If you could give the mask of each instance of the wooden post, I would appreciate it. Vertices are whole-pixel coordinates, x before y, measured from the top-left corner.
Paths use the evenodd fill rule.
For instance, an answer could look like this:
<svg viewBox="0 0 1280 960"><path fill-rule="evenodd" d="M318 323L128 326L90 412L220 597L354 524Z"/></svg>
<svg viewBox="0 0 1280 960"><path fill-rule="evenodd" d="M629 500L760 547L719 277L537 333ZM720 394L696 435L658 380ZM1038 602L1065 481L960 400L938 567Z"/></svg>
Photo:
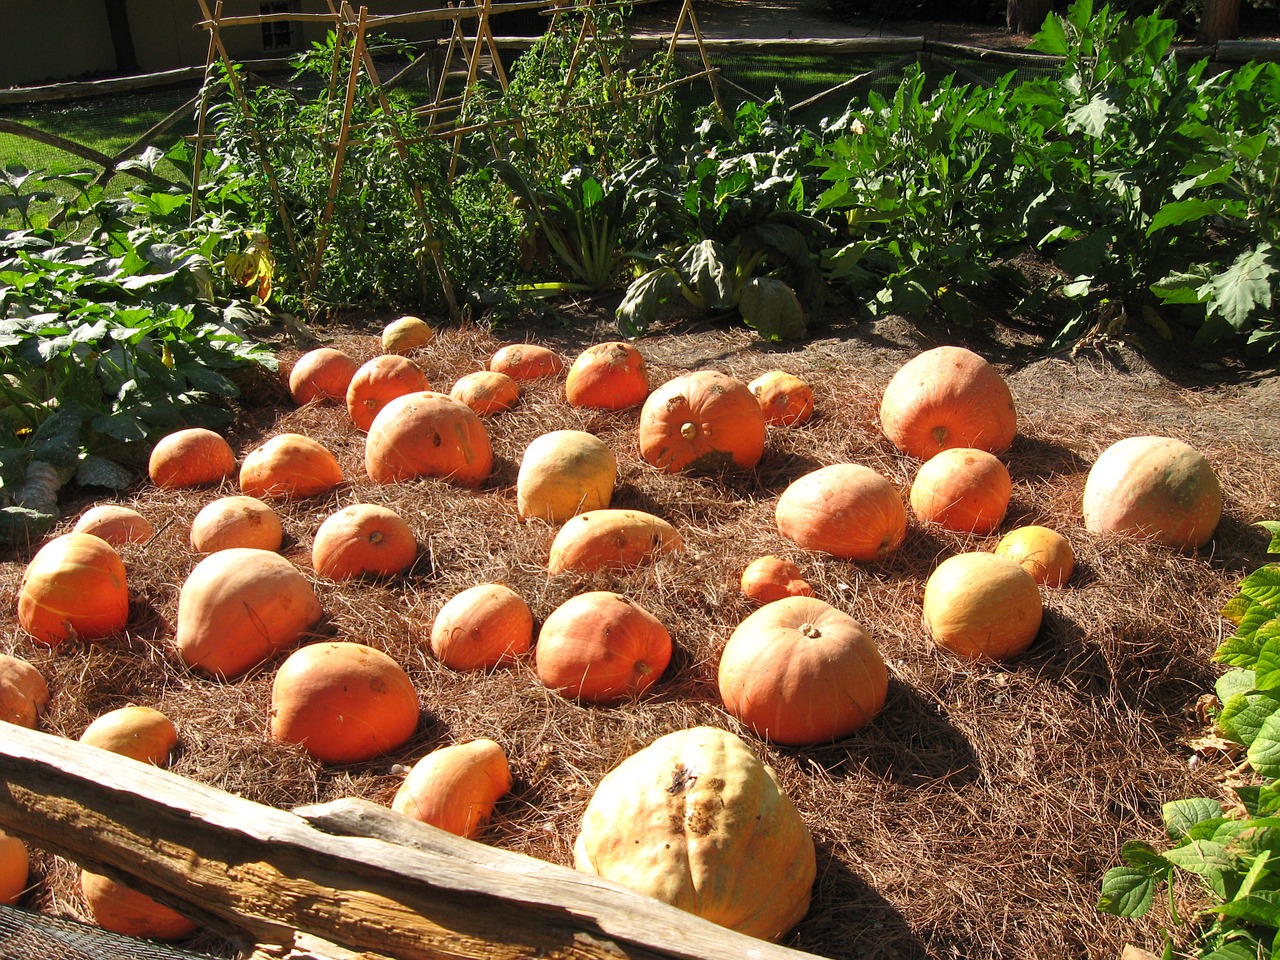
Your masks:
<svg viewBox="0 0 1280 960"><path fill-rule="evenodd" d="M1235 39L1239 31L1239 18L1240 0L1204 0L1197 39L1202 42L1212 42Z"/></svg>
<svg viewBox="0 0 1280 960"><path fill-rule="evenodd" d="M1006 15L1006 27L1009 32L1022 35L1032 35L1038 33L1052 9L1052 0L1007 0Z"/></svg>

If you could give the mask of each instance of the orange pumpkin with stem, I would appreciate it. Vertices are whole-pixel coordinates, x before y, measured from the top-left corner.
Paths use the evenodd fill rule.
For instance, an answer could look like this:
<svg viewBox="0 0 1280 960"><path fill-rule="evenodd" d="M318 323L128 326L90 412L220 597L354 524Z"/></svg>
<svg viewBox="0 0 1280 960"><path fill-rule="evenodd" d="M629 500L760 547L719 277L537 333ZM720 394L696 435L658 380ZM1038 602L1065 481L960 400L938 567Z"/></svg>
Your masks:
<svg viewBox="0 0 1280 960"><path fill-rule="evenodd" d="M299 406L312 402L345 402L349 386L359 367L358 362L344 351L328 347L320 347L303 354L294 364L289 375L288 385L291 396Z"/></svg>
<svg viewBox="0 0 1280 960"><path fill-rule="evenodd" d="M883 560L898 549L906 535L906 510L898 490L881 474L860 464L844 463L819 468L796 479L781 494L775 507L775 519L780 533L803 548L827 553L840 558L867 562Z"/></svg>
<svg viewBox="0 0 1280 960"><path fill-rule="evenodd" d="M154 535L154 527L147 518L133 509L120 504L97 504L83 513L74 525L73 532L89 533L100 537L116 548L129 543L143 543Z"/></svg>
<svg viewBox="0 0 1280 960"><path fill-rule="evenodd" d="M47 683L38 669L24 658L0 653L0 720L34 730L40 716L48 705L50 695Z"/></svg>
<svg viewBox="0 0 1280 960"><path fill-rule="evenodd" d="M313 542L312 557L313 567L318 574L333 580L345 580L366 577L389 577L402 573L409 568L417 557L418 547L413 531L400 516L388 508L372 504L355 504L344 508L326 518L318 529Z"/></svg>
<svg viewBox="0 0 1280 960"><path fill-rule="evenodd" d="M197 923L158 901L110 877L82 869L80 879L82 893L96 924L103 929L126 936L168 941L178 940L198 930Z"/></svg>
<svg viewBox="0 0 1280 960"><path fill-rule="evenodd" d="M899 368L886 387L879 407L882 431L897 448L918 459L926 461L942 450L958 447L974 447L998 454L1009 448L1017 433L1016 405L1007 384L996 369L981 356L963 347L944 346L921 352Z"/></svg>
<svg viewBox="0 0 1280 960"><path fill-rule="evenodd" d="M353 763L371 759L402 745L418 729L419 709L416 690L406 671L385 652L352 641L326 641L306 645L293 652L280 666L273 681L270 711L270 737L274 742L299 745L319 761L330 763Z"/></svg>
<svg viewBox="0 0 1280 960"><path fill-rule="evenodd" d="M171 720L159 710L145 706L130 705L103 713L89 724L80 737L80 742L113 752L141 762L165 767L178 741L177 729Z"/></svg>
<svg viewBox="0 0 1280 960"><path fill-rule="evenodd" d="M514 379L504 373L493 371L477 371L460 377L450 390L449 397L463 403L482 416L503 412L512 409L520 398L520 386Z"/></svg>
<svg viewBox="0 0 1280 960"><path fill-rule="evenodd" d="M912 485L909 497L914 513L921 522L934 523L948 530L979 535L989 534L1000 525L1007 510L1012 492L1012 482L1007 468L995 455L976 448L955 447L940 452L921 466Z"/></svg>
<svg viewBox="0 0 1280 960"><path fill-rule="evenodd" d="M743 620L733 632L722 653L718 671L719 692L729 713L769 740L788 745L807 745L838 739L861 729L881 711L887 696L888 670L873 640L852 617L821 600L810 597L786 597L762 607Z"/></svg>
<svg viewBox="0 0 1280 960"><path fill-rule="evenodd" d="M651 613L632 600L610 591L594 591L573 596L545 617L535 647L535 669L542 684L566 697L587 703L612 704L642 694L664 673L673 652L669 632Z"/></svg>
<svg viewBox="0 0 1280 960"><path fill-rule="evenodd" d="M567 520L553 539L548 560L548 572L553 575L568 571L589 572L604 570L623 572L635 568L668 552L684 550L683 540L676 529L666 520L642 511L625 509L601 509L581 513Z"/></svg>
<svg viewBox="0 0 1280 960"><path fill-rule="evenodd" d="M430 645L437 660L456 670L484 670L512 663L533 646L534 618L528 603L510 587L496 582L474 585L454 595L443 605L434 618L430 635Z"/></svg>
<svg viewBox="0 0 1280 960"><path fill-rule="evenodd" d="M46 646L55 647L73 636L81 640L94 640L122 630L128 619L129 601L125 567L118 553L104 540L92 534L72 532L50 540L35 555L26 567L18 594L18 622L33 638Z"/></svg>
<svg viewBox="0 0 1280 960"><path fill-rule="evenodd" d="M940 563L926 581L923 610L924 622L937 645L959 656L971 659L1005 660L1023 653L1035 638L1042 620L1043 608L1038 586L1029 572L1007 557L979 551L954 555Z"/></svg>
<svg viewBox="0 0 1280 960"><path fill-rule="evenodd" d="M0 903L10 905L16 904L28 886L30 866L29 853L25 844L20 838L12 836L0 831Z"/></svg>
<svg viewBox="0 0 1280 960"><path fill-rule="evenodd" d="M421 477L437 477L464 487L477 487L489 476L493 463L493 454L488 434L478 415L466 405L441 394L428 391L404 395L389 402L378 415L370 427L366 441L365 464L368 477L376 483L393 483Z"/></svg>
<svg viewBox="0 0 1280 960"><path fill-rule="evenodd" d="M994 550L995 554L1010 558L1027 570L1038 584L1053 587L1059 587L1065 584L1074 571L1074 553L1069 541L1055 530L1039 525L1028 525L1013 529L1001 539Z"/></svg>
<svg viewBox="0 0 1280 960"><path fill-rule="evenodd" d="M491 739L484 738L436 749L414 764L392 800L391 809L400 814L469 839L476 838L490 818L497 801L511 790L512 779L507 757L499 744Z"/></svg>
<svg viewBox="0 0 1280 960"><path fill-rule="evenodd" d="M368 361L357 369L350 381L345 396L348 412L357 429L367 432L378 412L389 402L397 397L431 389L426 376L414 362L401 355L385 354Z"/></svg>
<svg viewBox="0 0 1280 960"><path fill-rule="evenodd" d="M605 410L622 410L641 404L649 394L649 381L647 367L641 352L633 345L619 341L611 341L590 346L574 360L566 376L565 391L567 404L574 407Z"/></svg>
<svg viewBox="0 0 1280 960"><path fill-rule="evenodd" d="M745 596L761 603L769 603L790 596L801 596L812 597L814 593L812 586L803 577L802 571L794 562L774 555L764 555L750 562L744 569L740 578L740 589Z"/></svg>
<svg viewBox="0 0 1280 960"><path fill-rule="evenodd" d="M234 495L214 500L201 509L193 520L190 532L190 542L194 550L201 553L211 553L233 547L243 547L274 551L280 550L283 540L283 528L279 517L270 506L257 498L244 495Z"/></svg>
<svg viewBox="0 0 1280 960"><path fill-rule="evenodd" d="M811 419L814 412L814 399L812 388L802 379L785 371L773 370L760 375L747 384L759 403L767 423L784 426L803 425Z"/></svg>
<svg viewBox="0 0 1280 960"><path fill-rule="evenodd" d="M311 497L328 491L343 481L341 468L333 454L319 442L300 434L284 433L271 438L245 456L239 475L240 488L245 495L257 498L278 498Z"/></svg>
<svg viewBox="0 0 1280 960"><path fill-rule="evenodd" d="M564 359L550 349L540 345L524 343L505 345L494 353L488 364L488 370L505 374L517 381L527 381L556 376L564 370Z"/></svg>
<svg viewBox="0 0 1280 960"><path fill-rule="evenodd" d="M149 477L155 485L164 488L183 488L205 486L219 483L234 473L236 462L235 455L226 439L212 430L197 427L179 430L162 437L155 445L149 457L148 468Z"/></svg>
<svg viewBox="0 0 1280 960"><path fill-rule="evenodd" d="M764 414L757 400L745 383L718 371L698 371L672 379L654 390L645 401L639 419L639 447L642 458L651 465L665 472L714 472L751 469L760 461L764 450L766 431Z"/></svg>

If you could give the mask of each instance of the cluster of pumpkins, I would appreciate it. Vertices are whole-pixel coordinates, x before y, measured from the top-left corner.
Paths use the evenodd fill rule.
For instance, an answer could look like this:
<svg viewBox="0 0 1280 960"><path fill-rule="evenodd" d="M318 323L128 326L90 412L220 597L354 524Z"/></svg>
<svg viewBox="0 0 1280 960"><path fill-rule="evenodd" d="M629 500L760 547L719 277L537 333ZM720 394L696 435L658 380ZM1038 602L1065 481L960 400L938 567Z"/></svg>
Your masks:
<svg viewBox="0 0 1280 960"><path fill-rule="evenodd" d="M565 373L565 397L575 406L616 411L640 406L637 447L644 462L661 471L714 473L754 468L765 450L766 424L801 425L814 413L813 393L799 377L773 370L749 384L710 369L682 375L652 389L640 350L623 341L593 345L568 366L552 351L530 343L503 347L483 371L460 379L449 394L431 391L408 353L429 343L433 331L418 318L403 318L383 330L384 354L362 365L340 351L324 347L302 356L289 374L296 402L341 402L366 436L365 470L377 484L430 476L472 488L485 482L494 461L483 417L517 403L521 381ZM346 640L297 644L323 615L309 579L278 551L282 531L268 500L322 494L343 480L337 461L322 445L300 434L280 434L243 456L238 472L241 493L206 505L191 527L191 545L205 555L181 586L173 645L186 665L209 676L232 679L288 648L273 681L269 734L326 762L350 763L385 754L410 739L418 723L418 697L405 670L382 651ZM813 839L773 773L738 736L700 726L664 736L608 773L589 803L575 848L575 865L754 936L777 939L806 913L815 872ZM895 446L921 463L907 499L877 471L854 462L824 466L796 479L777 498L778 533L805 550L853 561L883 561L905 540L908 505L921 522L982 536L999 529L1011 496L1010 474L1001 459L1018 430L1009 386L985 359L962 347L938 347L908 360L887 385L880 408L881 429ZM817 597L794 563L766 555L742 571L742 590L762 605L739 624L723 649L717 679L726 710L763 738L785 745L818 744L850 735L872 720L885 704L889 674L873 640L851 616ZM485 582L449 598L433 621L429 642L437 659L456 670L492 669L532 651L537 676L547 687L581 702L611 704L642 694L665 671L673 649L667 628L634 600L606 590L578 594L545 617L534 642L534 616L523 598L504 584ZM684 548L678 530L653 514L609 507L618 469L613 451L589 432L560 429L528 444L517 477L517 512L557 526L547 571L627 570ZM922 617L935 643L961 657L1007 659L1025 651L1041 626L1041 586L1061 587L1073 572L1071 544L1053 530L1035 526L1011 531L994 550L955 554L938 565L926 583ZM1090 472L1082 505L1087 529L1196 548L1209 541L1221 515L1222 489L1204 456L1172 437L1131 437L1104 451ZM74 532L52 539L32 557L19 592L18 621L41 644L100 637L124 628L129 610L125 568L111 541L149 539L148 521L125 508L105 506L82 515ZM394 810L464 836L475 837L512 780L506 756L496 741L478 740L437 749L412 768L392 803ZM390 509L359 503L332 514L315 533L314 572L330 579L396 575L411 566L418 550L410 527ZM162 439L151 456L150 479L163 487L219 483L235 473L236 456L219 434L192 428ZM161 765L177 738L170 723L145 707L101 745ZM6 719L34 726L44 680L12 656L0 665L0 702ZM171 936L171 931L117 925L124 932ZM126 911L103 906L98 922Z"/></svg>

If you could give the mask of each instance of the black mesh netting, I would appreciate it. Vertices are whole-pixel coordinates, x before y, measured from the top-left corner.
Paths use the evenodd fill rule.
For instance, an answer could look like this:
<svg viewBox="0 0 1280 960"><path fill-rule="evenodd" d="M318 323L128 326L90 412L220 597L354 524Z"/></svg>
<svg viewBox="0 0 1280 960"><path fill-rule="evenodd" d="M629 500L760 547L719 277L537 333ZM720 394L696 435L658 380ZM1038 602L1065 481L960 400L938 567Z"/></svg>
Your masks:
<svg viewBox="0 0 1280 960"><path fill-rule="evenodd" d="M214 955L195 952L140 939L115 934L90 925L0 905L0 960L209 960Z"/></svg>

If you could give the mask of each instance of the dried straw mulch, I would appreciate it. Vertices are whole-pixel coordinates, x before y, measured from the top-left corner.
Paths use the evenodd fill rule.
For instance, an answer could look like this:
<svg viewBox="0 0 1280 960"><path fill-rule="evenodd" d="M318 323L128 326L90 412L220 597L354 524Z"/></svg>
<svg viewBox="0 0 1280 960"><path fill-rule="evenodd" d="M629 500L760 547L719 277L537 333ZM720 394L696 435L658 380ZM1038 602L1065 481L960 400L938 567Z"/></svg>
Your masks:
<svg viewBox="0 0 1280 960"><path fill-rule="evenodd" d="M518 409L487 420L498 462L491 480L474 492L429 480L379 488L363 475L363 436L333 406L295 409L278 383L252 387L229 438L241 454L280 431L305 432L334 450L349 480L329 496L277 505L288 534L283 552L310 575L310 539L324 516L361 500L391 506L414 526L423 552L411 574L388 583L314 583L327 613L323 633L384 648L409 670L420 691L422 718L416 738L393 755L352 767L328 768L266 739L271 664L234 683L211 682L182 669L168 647L180 583L197 560L187 543L190 520L208 500L236 489L162 492L142 483L118 498L153 519L160 531L148 544L124 549L133 602L129 631L104 643L45 651L24 636L13 620L14 599L27 552L0 565L3 648L35 661L55 692L42 729L75 738L96 714L131 702L154 705L175 720L182 736L175 771L282 809L350 794L387 802L399 782L392 764L407 764L439 745L487 735L504 745L517 781L484 839L545 860L568 864L579 818L595 784L617 762L666 731L711 723L741 732L777 770L816 837L820 866L811 911L785 942L814 954L844 958L1115 958L1126 940L1156 946L1167 915L1126 923L1095 912L1099 881L1127 838L1160 839L1159 804L1193 795L1219 795L1231 758L1197 757L1182 742L1205 730L1194 708L1217 672L1208 659L1224 629L1218 611L1242 576L1265 561L1265 536L1251 523L1280 516L1279 439L1261 411L1261 388L1182 389L1127 354L1128 369L1103 359L1048 358L996 343L975 345L1005 370L1019 404L1022 434L1006 456L1016 488L1003 531L1028 522L1051 525L1073 540L1080 566L1065 589L1043 589L1046 623L1030 652L1011 664L964 663L933 648L920 622L922 586L934 565L956 551L993 547L997 538L972 538L912 524L904 548L884 565L866 566L804 553L778 536L772 519L775 499L788 482L822 464L855 460L880 470L906 493L917 465L893 450L876 428L879 394L898 365L931 340L891 322L871 329L838 329L801 347L764 348L745 330L695 329L641 340L655 384L684 371L711 366L747 380L768 369L784 368L810 381L819 413L805 428L771 428L765 458L756 472L719 479L664 476L643 464L633 448L637 411L608 415L569 409L555 381L529 384ZM851 612L877 640L892 673L888 706L872 725L844 741L807 749L777 749L742 730L719 706L714 674L720 647L751 606L736 589L745 562L768 551L795 558L822 597ZM670 627L678 651L666 676L643 699L613 708L582 707L541 688L529 662L488 675L454 673L434 661L425 642L434 613L456 591L487 580L503 580L523 594L539 619L578 591L606 588L628 594ZM594 431L618 453L620 476L614 505L646 509L678 525L688 549L626 576L547 576L544 564L553 529L515 519L514 482L523 448L537 435L560 427ZM1216 465L1226 491L1226 513L1213 544L1198 555L1090 536L1078 515L1088 465L1111 441L1140 432L1174 435L1197 446ZM574 328L523 331L445 330L416 358L439 390L477 368L505 341L535 339L572 355L612 332L588 321ZM82 915L72 866L44 856L28 903L55 914ZM328 331L331 341L363 361L381 352L375 334Z"/></svg>

